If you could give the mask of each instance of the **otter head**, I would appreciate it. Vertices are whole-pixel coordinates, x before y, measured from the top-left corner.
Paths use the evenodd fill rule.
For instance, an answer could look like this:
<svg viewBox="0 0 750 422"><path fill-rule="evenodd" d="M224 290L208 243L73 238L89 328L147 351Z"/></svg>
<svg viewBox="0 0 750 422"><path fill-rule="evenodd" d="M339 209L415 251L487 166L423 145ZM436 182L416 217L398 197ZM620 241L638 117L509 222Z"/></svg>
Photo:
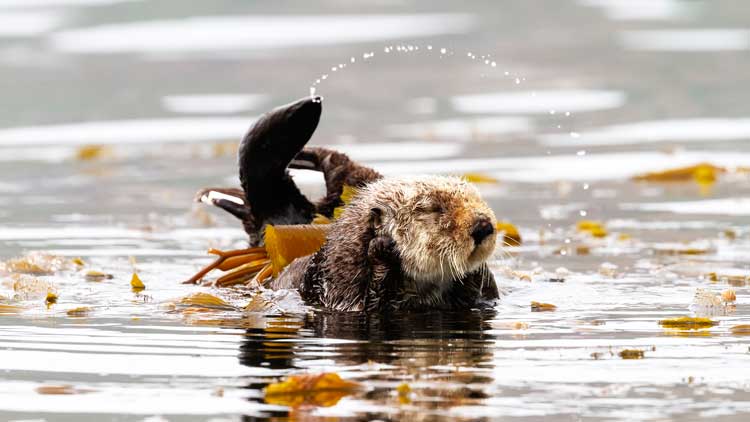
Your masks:
<svg viewBox="0 0 750 422"><path fill-rule="evenodd" d="M401 259L402 271L416 282L447 284L479 268L493 253L496 240L496 219L492 210L481 198L477 188L457 177L428 176L409 179L384 179L368 185L364 197L369 199L371 225L376 235L388 235L394 240Z"/></svg>

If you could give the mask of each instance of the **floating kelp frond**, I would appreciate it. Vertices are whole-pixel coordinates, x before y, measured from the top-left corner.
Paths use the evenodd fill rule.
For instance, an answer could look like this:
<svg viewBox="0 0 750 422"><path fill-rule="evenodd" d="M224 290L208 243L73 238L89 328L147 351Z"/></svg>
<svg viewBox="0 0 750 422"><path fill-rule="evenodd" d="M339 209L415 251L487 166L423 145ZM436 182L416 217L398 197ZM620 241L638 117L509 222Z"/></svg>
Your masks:
<svg viewBox="0 0 750 422"><path fill-rule="evenodd" d="M48 309L53 305L57 303L58 297L56 293L51 291L49 291L46 296L45 301L46 305Z"/></svg>
<svg viewBox="0 0 750 422"><path fill-rule="evenodd" d="M32 252L22 257L11 259L0 265L0 272L4 271L11 273L17 273L35 275L48 275L53 273L70 267L71 262L64 258L58 256L36 252Z"/></svg>
<svg viewBox="0 0 750 422"><path fill-rule="evenodd" d="M544 303L533 301L531 303L531 308L532 312L540 312L553 311L557 308L554 304Z"/></svg>
<svg viewBox="0 0 750 422"><path fill-rule="evenodd" d="M671 319L661 320L660 319L659 324L666 328L669 328L685 330L693 330L709 328L719 324L718 323L708 318L692 317L679 317Z"/></svg>
<svg viewBox="0 0 750 422"><path fill-rule="evenodd" d="M85 275L86 280L94 282L99 282L104 280L113 279L113 275L105 273L99 271L91 270L93 271L88 271Z"/></svg>
<svg viewBox="0 0 750 422"><path fill-rule="evenodd" d="M70 385L43 385L36 388L35 390L38 394L43 395L68 395L89 393L96 391L89 389L80 389Z"/></svg>
<svg viewBox="0 0 750 422"><path fill-rule="evenodd" d="M179 305L191 307L201 307L228 310L234 310L235 308L219 297L206 293L198 292L179 299L177 303Z"/></svg>
<svg viewBox="0 0 750 422"><path fill-rule="evenodd" d="M266 403L294 407L305 405L323 407L335 406L342 398L355 392L361 388L360 384L342 379L337 373L324 373L322 374L310 374L290 376L281 382L268 385L264 390Z"/></svg>
<svg viewBox="0 0 750 422"><path fill-rule="evenodd" d="M271 260L274 276L277 276L283 268L297 258L309 255L318 251L322 246L325 241L328 230L328 226L316 225L302 225L272 226L270 225L266 227L265 238L266 249Z"/></svg>
<svg viewBox="0 0 750 422"><path fill-rule="evenodd" d="M517 246L521 244L522 240L520 234L518 230L514 225L509 222L505 221L500 221L496 223L496 230L503 235L503 241L505 245L512 246Z"/></svg>
<svg viewBox="0 0 750 422"><path fill-rule="evenodd" d="M750 324L740 324L742 325L737 325L732 327L731 330L732 334L739 335L750 335Z"/></svg>
<svg viewBox="0 0 750 422"><path fill-rule="evenodd" d="M146 287L145 285L140 278L137 273L133 273L130 284L131 284L131 287L134 292L139 292L145 289Z"/></svg>
<svg viewBox="0 0 750 422"><path fill-rule="evenodd" d="M476 184L498 184L499 182L497 179L491 176L479 173L466 173L461 176L465 181Z"/></svg>
<svg viewBox="0 0 750 422"><path fill-rule="evenodd" d="M619 356L623 359L642 359L646 356L644 356L644 351L639 349L626 349L619 352Z"/></svg>
<svg viewBox="0 0 750 422"><path fill-rule="evenodd" d="M693 180L701 184L710 184L716 181L716 175L728 172L725 168L715 166L709 163L701 163L695 165L667 170L659 172L651 172L634 176L632 180L650 182L684 182Z"/></svg>
<svg viewBox="0 0 750 422"><path fill-rule="evenodd" d="M580 220L576 225L577 230L580 232L585 232L589 234L594 237L601 238L605 237L609 234L606 229L602 223L598 221L588 220Z"/></svg>
<svg viewBox="0 0 750 422"><path fill-rule="evenodd" d="M89 315L89 313L93 310L89 307L84 307L78 307L70 309L66 312L67 315L71 317L84 317Z"/></svg>

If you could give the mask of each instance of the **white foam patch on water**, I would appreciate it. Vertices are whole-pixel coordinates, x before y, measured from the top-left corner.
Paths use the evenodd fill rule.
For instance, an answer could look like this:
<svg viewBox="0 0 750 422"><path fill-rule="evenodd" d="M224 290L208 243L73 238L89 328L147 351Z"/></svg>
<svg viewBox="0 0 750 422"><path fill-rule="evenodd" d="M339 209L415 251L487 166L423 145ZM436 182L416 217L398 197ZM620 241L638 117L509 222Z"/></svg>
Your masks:
<svg viewBox="0 0 750 422"><path fill-rule="evenodd" d="M469 31L475 20L470 14L393 14L389 15L364 15L232 16L220 16L106 25L60 32L52 36L51 43L57 50L74 53L145 53L235 50L242 49L268 49L288 47L315 46L425 37L443 34L457 34Z"/></svg>
<svg viewBox="0 0 750 422"><path fill-rule="evenodd" d="M622 204L620 208L626 210L669 212L679 214L693 214L739 216L750 216L750 197L732 198L716 199L693 201L665 202L643 203L630 203Z"/></svg>
<svg viewBox="0 0 750 422"><path fill-rule="evenodd" d="M586 6L602 8L607 18L614 20L667 20L686 17L692 15L692 7L684 1L672 0L578 0L579 4Z"/></svg>
<svg viewBox="0 0 750 422"><path fill-rule="evenodd" d="M53 7L70 6L101 6L122 3L141 1L143 0L0 0L0 9L17 8Z"/></svg>
<svg viewBox="0 0 750 422"><path fill-rule="evenodd" d="M241 95L221 94L210 94L208 95L182 95L166 96L162 98L162 106L167 110L175 113L194 114L230 114L255 109L266 101L267 96L260 94Z"/></svg>
<svg viewBox="0 0 750 422"><path fill-rule="evenodd" d="M404 124L390 125L385 128L386 135L395 138L411 138L431 140L446 140L469 141L493 140L500 135L527 133L532 130L532 125L529 119L518 117L490 117L486 118L441 120Z"/></svg>
<svg viewBox="0 0 750 422"><path fill-rule="evenodd" d="M672 141L679 142L728 141L750 139L750 118L704 118L700 119L682 119L647 121L615 125L588 130L573 136L569 133L559 133L540 136L540 144L557 147L572 146L590 146L640 144Z"/></svg>
<svg viewBox="0 0 750 422"><path fill-rule="evenodd" d="M605 154L589 154L584 156L570 155L519 157L491 157L417 162L373 163L372 167L388 175L408 175L434 173L443 174L448 173L459 174L467 172L487 172L500 180L533 183L544 183L561 180L578 181L590 181L628 179L641 173L692 165L708 161L715 165L730 167L744 166L750 164L750 152L718 152L691 151L671 154L656 152L628 152Z"/></svg>
<svg viewBox="0 0 750 422"><path fill-rule="evenodd" d="M174 240L209 239L232 237L240 238L244 236L235 229L221 228L191 229L182 229L160 232L151 232L122 228L118 228L103 226L83 226L77 227L73 226L57 227L0 227L0 240L21 240L74 239L104 239L114 241L118 239L141 239Z"/></svg>
<svg viewBox="0 0 750 422"><path fill-rule="evenodd" d="M245 117L229 118L220 118L183 118L100 121L0 129L0 146L74 145L108 145L166 143L182 143L232 139L239 139L248 129L254 119Z"/></svg>
<svg viewBox="0 0 750 422"><path fill-rule="evenodd" d="M31 37L44 34L56 28L62 23L63 19L62 15L56 13L44 12L0 12L0 38Z"/></svg>
<svg viewBox="0 0 750 422"><path fill-rule="evenodd" d="M750 49L750 30L738 29L699 29L665 30L636 30L624 31L620 33L620 43L628 50L657 51L694 52L707 51L733 51Z"/></svg>
<svg viewBox="0 0 750 422"><path fill-rule="evenodd" d="M620 107L626 102L626 95L620 91L590 90L540 90L536 91L504 92L457 96L452 99L453 106L458 112L466 113L543 114L547 114L551 111L560 112L579 112L611 109Z"/></svg>

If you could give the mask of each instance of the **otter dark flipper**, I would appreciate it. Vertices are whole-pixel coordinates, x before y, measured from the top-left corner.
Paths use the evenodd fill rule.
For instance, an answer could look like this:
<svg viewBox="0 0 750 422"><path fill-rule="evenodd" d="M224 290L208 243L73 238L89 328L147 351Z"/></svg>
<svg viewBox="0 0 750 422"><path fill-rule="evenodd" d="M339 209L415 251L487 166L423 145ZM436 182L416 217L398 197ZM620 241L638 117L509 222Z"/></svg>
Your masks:
<svg viewBox="0 0 750 422"><path fill-rule="evenodd" d="M250 218L242 221L249 236L251 245L262 243L262 232L266 224L302 224L311 222L315 212L315 207L299 190L289 175L286 168L309 140L317 127L321 112L321 103L319 98L307 98L275 109L259 118L243 139L239 151L240 179L246 202L250 210Z"/></svg>

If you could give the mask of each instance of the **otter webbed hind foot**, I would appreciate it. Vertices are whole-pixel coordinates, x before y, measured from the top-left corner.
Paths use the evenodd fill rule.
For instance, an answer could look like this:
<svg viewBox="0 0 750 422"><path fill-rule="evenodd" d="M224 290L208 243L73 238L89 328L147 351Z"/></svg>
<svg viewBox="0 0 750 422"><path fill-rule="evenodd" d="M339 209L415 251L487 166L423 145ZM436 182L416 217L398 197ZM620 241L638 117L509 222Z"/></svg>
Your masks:
<svg viewBox="0 0 750 422"><path fill-rule="evenodd" d="M299 190L288 173L287 167L309 140L317 127L322 110L320 97L309 97L277 108L261 116L244 137L239 147L239 176L246 203L250 211L250 216L242 221L252 245L259 245L262 241L262 233L266 224L305 224L311 221L315 213L315 207Z"/></svg>

